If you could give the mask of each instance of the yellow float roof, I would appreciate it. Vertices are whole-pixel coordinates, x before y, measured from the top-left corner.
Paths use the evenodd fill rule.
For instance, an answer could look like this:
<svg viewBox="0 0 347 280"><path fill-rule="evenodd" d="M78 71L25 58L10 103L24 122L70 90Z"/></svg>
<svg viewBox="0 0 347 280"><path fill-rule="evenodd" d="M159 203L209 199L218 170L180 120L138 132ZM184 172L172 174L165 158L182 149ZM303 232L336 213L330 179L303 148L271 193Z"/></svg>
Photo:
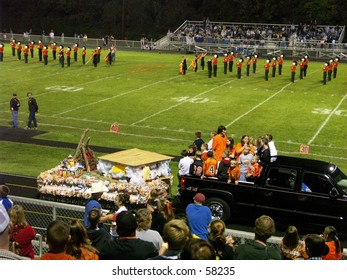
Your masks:
<svg viewBox="0 0 347 280"><path fill-rule="evenodd" d="M104 160L120 164L127 166L138 166L150 164L163 161L170 160L174 157L172 157L160 154L153 152L145 151L140 149L134 148L135 149L131 149L113 153L105 155L98 157L99 160Z"/></svg>

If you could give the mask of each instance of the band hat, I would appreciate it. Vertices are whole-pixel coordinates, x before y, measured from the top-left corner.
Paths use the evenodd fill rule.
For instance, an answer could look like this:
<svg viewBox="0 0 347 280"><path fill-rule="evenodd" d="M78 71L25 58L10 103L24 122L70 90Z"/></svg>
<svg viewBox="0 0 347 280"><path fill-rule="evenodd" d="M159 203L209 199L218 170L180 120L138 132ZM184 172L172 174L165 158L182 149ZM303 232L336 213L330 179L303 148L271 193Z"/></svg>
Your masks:
<svg viewBox="0 0 347 280"><path fill-rule="evenodd" d="M4 206L0 202L0 234L1 234L5 231L8 226L10 221L9 216Z"/></svg>
<svg viewBox="0 0 347 280"><path fill-rule="evenodd" d="M92 187L85 192L91 194L96 193L102 193L107 192L109 191L107 187L104 185L103 181L97 181L99 182L92 183Z"/></svg>

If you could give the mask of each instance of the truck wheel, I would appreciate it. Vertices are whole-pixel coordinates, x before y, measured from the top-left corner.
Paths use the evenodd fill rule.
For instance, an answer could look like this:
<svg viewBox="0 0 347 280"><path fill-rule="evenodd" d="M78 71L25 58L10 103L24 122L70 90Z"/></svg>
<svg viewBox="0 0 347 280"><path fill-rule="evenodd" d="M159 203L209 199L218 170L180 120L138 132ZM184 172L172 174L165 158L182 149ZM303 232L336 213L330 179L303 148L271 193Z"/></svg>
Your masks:
<svg viewBox="0 0 347 280"><path fill-rule="evenodd" d="M208 200L207 198L205 205L211 209L213 219L220 219L224 221L225 222L229 219L230 215L230 208L228 204L222 199L218 198L209 198Z"/></svg>

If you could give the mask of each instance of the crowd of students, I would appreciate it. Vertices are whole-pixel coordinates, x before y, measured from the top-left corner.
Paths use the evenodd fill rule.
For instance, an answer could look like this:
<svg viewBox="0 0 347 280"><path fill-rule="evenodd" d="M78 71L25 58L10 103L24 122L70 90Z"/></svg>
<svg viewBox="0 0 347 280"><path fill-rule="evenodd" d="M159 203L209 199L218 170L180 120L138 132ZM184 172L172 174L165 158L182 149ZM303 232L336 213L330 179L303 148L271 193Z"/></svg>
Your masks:
<svg viewBox="0 0 347 280"><path fill-rule="evenodd" d="M242 136L240 142L236 143L233 137L227 137L226 126L220 125L217 130L211 132L211 140L206 144L201 138L201 132L196 132L195 135L196 138L194 142L181 152L181 158L178 165L178 178L185 175L189 175L204 178L213 178L230 183L237 183L240 181L254 182L261 172L262 166L269 163L275 159L277 155L277 150L272 135L268 134L257 138L252 139L247 135Z"/></svg>

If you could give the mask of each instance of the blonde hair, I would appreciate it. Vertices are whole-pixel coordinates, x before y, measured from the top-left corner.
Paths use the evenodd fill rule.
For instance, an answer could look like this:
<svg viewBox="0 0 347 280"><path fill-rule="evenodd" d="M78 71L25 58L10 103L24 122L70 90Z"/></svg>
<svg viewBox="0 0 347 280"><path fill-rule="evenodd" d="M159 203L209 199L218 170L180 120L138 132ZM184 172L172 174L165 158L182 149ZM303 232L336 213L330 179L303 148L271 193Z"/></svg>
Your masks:
<svg viewBox="0 0 347 280"><path fill-rule="evenodd" d="M15 205L9 209L9 216L11 221L13 224L14 225L23 228L28 225L28 222L26 221L24 209L21 205Z"/></svg>
<svg viewBox="0 0 347 280"><path fill-rule="evenodd" d="M151 227L152 219L152 215L150 210L146 208L140 208L142 209L138 209L135 215L137 223L137 229L145 231L150 229Z"/></svg>
<svg viewBox="0 0 347 280"><path fill-rule="evenodd" d="M189 237L190 230L186 222L180 219L173 219L165 224L163 232L163 240L169 244L169 249L181 249L184 247L185 243Z"/></svg>

